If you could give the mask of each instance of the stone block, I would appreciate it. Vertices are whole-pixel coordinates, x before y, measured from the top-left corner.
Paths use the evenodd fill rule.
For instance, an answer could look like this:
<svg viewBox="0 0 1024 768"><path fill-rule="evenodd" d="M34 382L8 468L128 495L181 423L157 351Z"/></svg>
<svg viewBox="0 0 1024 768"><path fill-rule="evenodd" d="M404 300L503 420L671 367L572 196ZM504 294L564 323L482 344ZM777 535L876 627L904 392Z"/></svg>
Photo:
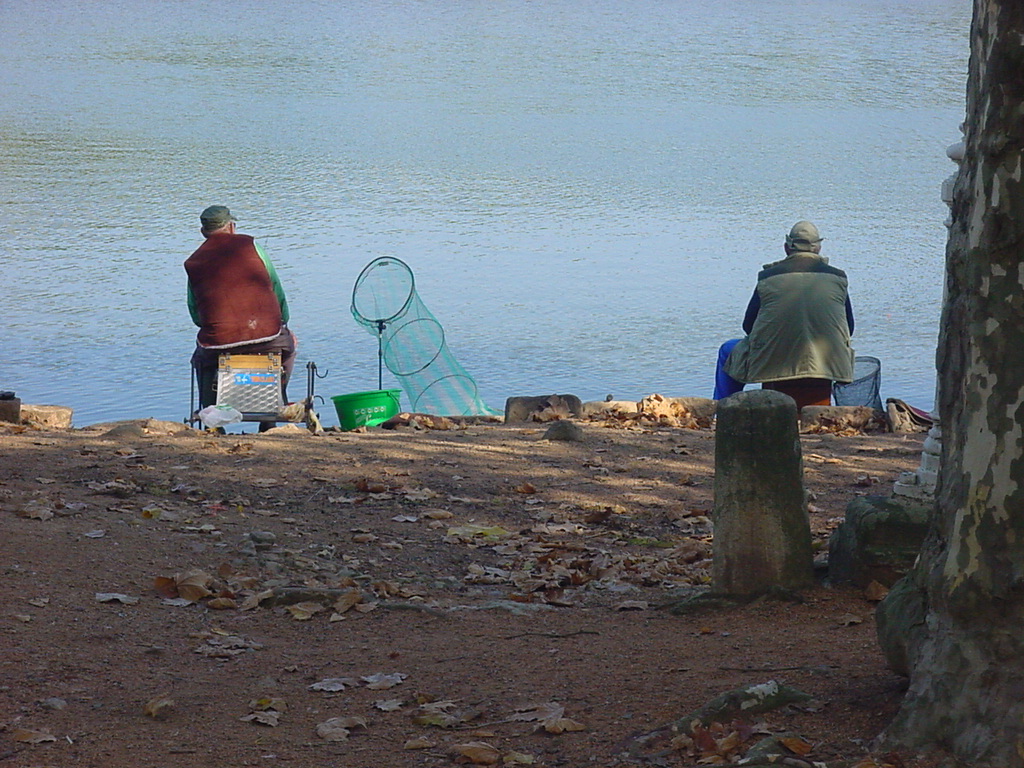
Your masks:
<svg viewBox="0 0 1024 768"><path fill-rule="evenodd" d="M937 436L931 433L936 431L932 430L926 438L922 446L923 453L936 456L941 456L942 451L941 434Z"/></svg>
<svg viewBox="0 0 1024 768"><path fill-rule="evenodd" d="M854 499L847 508L844 520L830 537L829 576L831 583L844 583L864 588L873 580L890 587L911 568L920 550L928 529L930 505L904 497L865 496Z"/></svg>
<svg viewBox="0 0 1024 768"><path fill-rule="evenodd" d="M935 486L928 486L921 484L920 479L915 472L903 472L894 484L893 489L893 494L898 497L907 497L919 500L924 503L934 498Z"/></svg>
<svg viewBox="0 0 1024 768"><path fill-rule="evenodd" d="M21 404L21 419L23 423L41 429L70 429L72 425L73 409L67 407L52 405L35 405Z"/></svg>
<svg viewBox="0 0 1024 768"><path fill-rule="evenodd" d="M717 401L708 398L696 397L685 397L671 398L658 395L652 395L638 402L618 400L606 401L590 401L582 404L582 417L588 419L617 418L621 420L627 417L645 418L649 420L667 419L670 426L673 421L690 422L692 426L710 427L714 420L717 408Z"/></svg>
<svg viewBox="0 0 1024 768"><path fill-rule="evenodd" d="M505 411L505 423L534 421L543 422L582 415L582 403L577 396L569 394L562 395L532 396L523 396L511 397L506 400Z"/></svg>
<svg viewBox="0 0 1024 768"><path fill-rule="evenodd" d="M17 424L21 422L21 402L19 398L14 397L13 393L4 392L0 394L0 421L8 422Z"/></svg>
<svg viewBox="0 0 1024 768"><path fill-rule="evenodd" d="M545 432L543 438L549 440L575 442L583 441L585 436L582 428L574 422L567 420L559 420L552 424Z"/></svg>
<svg viewBox="0 0 1024 768"><path fill-rule="evenodd" d="M935 474L937 476L941 466L941 458L936 455L924 453L922 456L920 467L923 471Z"/></svg>
<svg viewBox="0 0 1024 768"><path fill-rule="evenodd" d="M679 405L688 410L695 419L702 422L709 422L715 417L717 410L718 402L710 398L696 397L679 397L677 398L670 398L670 401Z"/></svg>
<svg viewBox="0 0 1024 768"><path fill-rule="evenodd" d="M865 406L805 406L800 413L800 432L833 431L842 431L848 429L860 431L888 431L888 423L885 413Z"/></svg>
<svg viewBox="0 0 1024 768"><path fill-rule="evenodd" d="M619 415L635 415L638 411L638 403L634 401L613 400L611 401L589 401L582 404L581 409L581 416L584 418L598 418Z"/></svg>

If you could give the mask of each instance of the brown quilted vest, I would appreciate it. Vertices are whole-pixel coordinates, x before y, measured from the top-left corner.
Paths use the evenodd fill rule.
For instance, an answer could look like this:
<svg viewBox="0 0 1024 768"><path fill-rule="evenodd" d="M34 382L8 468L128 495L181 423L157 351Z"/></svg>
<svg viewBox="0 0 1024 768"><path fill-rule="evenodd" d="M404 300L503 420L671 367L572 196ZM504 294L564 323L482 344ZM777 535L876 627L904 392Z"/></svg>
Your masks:
<svg viewBox="0 0 1024 768"><path fill-rule="evenodd" d="M278 335L283 325L280 307L267 270L256 249L251 235L225 234L212 234L184 263L201 323L197 341L204 347L226 347L268 340Z"/></svg>

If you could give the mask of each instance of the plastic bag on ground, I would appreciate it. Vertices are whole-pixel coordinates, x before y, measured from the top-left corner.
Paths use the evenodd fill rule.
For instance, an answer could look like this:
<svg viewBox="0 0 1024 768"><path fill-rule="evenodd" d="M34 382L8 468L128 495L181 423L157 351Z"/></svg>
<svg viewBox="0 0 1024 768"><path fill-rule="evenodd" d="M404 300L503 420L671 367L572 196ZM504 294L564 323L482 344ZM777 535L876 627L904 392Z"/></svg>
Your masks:
<svg viewBox="0 0 1024 768"><path fill-rule="evenodd" d="M215 405L206 407L199 411L197 415L205 427L211 429L224 426L230 424L241 422L243 417L241 413L229 405Z"/></svg>

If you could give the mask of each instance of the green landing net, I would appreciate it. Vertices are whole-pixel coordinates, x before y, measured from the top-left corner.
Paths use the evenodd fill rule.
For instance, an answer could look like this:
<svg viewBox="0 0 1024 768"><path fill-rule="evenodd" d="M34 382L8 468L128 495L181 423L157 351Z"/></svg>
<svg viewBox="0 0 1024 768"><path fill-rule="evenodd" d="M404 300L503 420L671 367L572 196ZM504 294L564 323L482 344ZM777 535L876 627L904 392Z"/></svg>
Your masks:
<svg viewBox="0 0 1024 768"><path fill-rule="evenodd" d="M353 289L351 311L356 321L378 339L378 388L383 389L383 369L384 365L396 377L408 397L412 411L445 416L495 415L500 413L480 401L476 383L448 349L443 328L417 295L413 272L403 261L392 257L380 257L370 262L359 275Z"/></svg>

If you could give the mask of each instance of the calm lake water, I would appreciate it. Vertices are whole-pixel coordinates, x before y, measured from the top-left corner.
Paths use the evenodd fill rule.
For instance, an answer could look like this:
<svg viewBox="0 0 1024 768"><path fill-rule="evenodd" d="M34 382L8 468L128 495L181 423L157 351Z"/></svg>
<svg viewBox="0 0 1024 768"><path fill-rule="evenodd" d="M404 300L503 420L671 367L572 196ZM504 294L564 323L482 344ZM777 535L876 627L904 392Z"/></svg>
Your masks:
<svg viewBox="0 0 1024 768"><path fill-rule="evenodd" d="M501 409L507 396L567 392L588 399L710 395L715 349L736 334L759 267L782 256L782 238L796 219L813 219L826 237L823 252L848 273L857 320L855 348L883 360L882 394L931 409L946 232L939 185L956 167L944 156L963 119L970 4L964 0L376 0L206 3L187 0L2 0L0 8L0 276L3 288L1 389L12 389L26 402L73 406L76 426L121 418L183 419L189 408L189 359L195 332L185 306L184 260L200 242L198 214L207 204L227 204L272 257L286 288L300 345L296 371L313 359L328 376L316 388L325 396L377 388L376 342L348 312L354 280L371 259L390 254L410 264L423 302L445 328L449 349L477 381L484 402ZM337 423L328 400L324 423ZM304 395L302 376L289 394Z"/></svg>

